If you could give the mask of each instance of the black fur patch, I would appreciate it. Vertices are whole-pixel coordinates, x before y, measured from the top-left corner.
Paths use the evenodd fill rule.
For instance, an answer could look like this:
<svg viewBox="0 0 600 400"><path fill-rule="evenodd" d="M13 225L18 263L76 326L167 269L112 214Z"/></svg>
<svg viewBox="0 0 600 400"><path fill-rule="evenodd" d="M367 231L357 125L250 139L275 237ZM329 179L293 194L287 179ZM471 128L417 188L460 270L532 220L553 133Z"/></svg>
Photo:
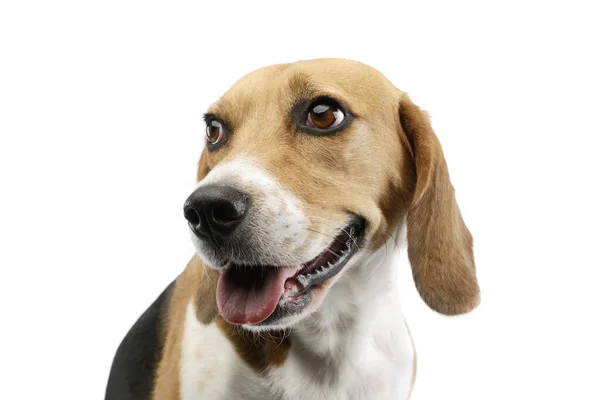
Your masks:
<svg viewBox="0 0 600 400"><path fill-rule="evenodd" d="M163 323L165 311L176 283L172 282L135 323L121 343L114 358L110 373L105 396L105 400L149 400L153 387L155 374L164 343L163 332L164 328Z"/></svg>

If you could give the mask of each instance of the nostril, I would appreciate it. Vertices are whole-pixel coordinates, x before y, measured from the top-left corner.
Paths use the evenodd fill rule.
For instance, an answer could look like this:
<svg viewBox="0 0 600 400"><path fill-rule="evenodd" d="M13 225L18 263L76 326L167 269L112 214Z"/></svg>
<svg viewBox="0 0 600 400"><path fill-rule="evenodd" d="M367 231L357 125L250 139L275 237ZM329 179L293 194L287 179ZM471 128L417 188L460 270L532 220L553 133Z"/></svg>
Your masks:
<svg viewBox="0 0 600 400"><path fill-rule="evenodd" d="M220 241L232 235L241 224L250 207L250 199L248 195L226 186L208 185L196 189L188 198L183 205L184 216L189 223L190 228L197 237L203 240L207 240L216 246L220 245Z"/></svg>
<svg viewBox="0 0 600 400"><path fill-rule="evenodd" d="M195 209L190 206L186 206L185 208L184 206L184 216L188 222L194 226L198 226L200 223L200 217L196 211Z"/></svg>
<svg viewBox="0 0 600 400"><path fill-rule="evenodd" d="M225 223L229 223L238 220L243 215L233 204L229 203L223 203L218 205L213 208L212 215L213 219L217 222Z"/></svg>

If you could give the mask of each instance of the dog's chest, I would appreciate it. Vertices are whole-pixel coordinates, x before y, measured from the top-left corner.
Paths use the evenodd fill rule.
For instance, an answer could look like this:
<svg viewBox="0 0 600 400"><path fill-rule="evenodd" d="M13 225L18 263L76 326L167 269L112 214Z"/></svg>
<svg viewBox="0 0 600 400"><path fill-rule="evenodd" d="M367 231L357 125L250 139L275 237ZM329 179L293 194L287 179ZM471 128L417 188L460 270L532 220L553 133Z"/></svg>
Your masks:
<svg viewBox="0 0 600 400"><path fill-rule="evenodd" d="M245 399L276 400L322 399L355 400L402 399L407 397L410 390L413 351L409 336L396 328L405 327L403 323L391 329L378 329L375 334L357 336L359 340L350 340L344 336L312 336L303 331L303 342L292 339L292 346L283 365L274 368L265 376L259 375L241 359L231 343L214 324L204 325L197 321L192 304L187 311L183 337L180 370L180 395L182 400L211 399ZM339 349L337 354L318 355L312 351L329 340L340 343L326 343ZM315 349L307 348L314 343Z"/></svg>
<svg viewBox="0 0 600 400"><path fill-rule="evenodd" d="M181 356L179 368L180 396L181 400L188 400L211 399L217 400L226 399L267 399L271 398L265 386L261 385L261 379L246 365L235 351L233 345L222 333L214 323L207 325L201 323L197 320L193 304L191 302L187 308L181 348Z"/></svg>
<svg viewBox="0 0 600 400"><path fill-rule="evenodd" d="M398 360L393 360L386 354L374 347L370 347L360 355L351 359L342 357L336 361L329 358L329 362L305 356L297 351L293 350L284 366L273 371L268 379L274 387L283 388L284 394L281 398L287 400L305 399L326 400L330 399L345 400L363 400L376 399L380 400L403 399L407 398L410 387L409 380L401 377L410 377L410 370L403 368Z"/></svg>

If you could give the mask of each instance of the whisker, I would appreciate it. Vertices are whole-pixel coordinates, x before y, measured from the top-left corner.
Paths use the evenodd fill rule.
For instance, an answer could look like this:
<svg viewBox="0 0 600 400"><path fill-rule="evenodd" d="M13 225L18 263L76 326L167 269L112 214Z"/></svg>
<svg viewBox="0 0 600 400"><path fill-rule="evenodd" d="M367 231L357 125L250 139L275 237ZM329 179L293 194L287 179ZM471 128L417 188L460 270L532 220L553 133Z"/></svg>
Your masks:
<svg viewBox="0 0 600 400"><path fill-rule="evenodd" d="M384 256L382 261L376 269L371 269L369 275L369 279L372 278L372 277L377 270L378 270L384 265L388 255L387 241L385 236L384 233L381 233L381 235L384 240L384 245L385 251Z"/></svg>
<svg viewBox="0 0 600 400"><path fill-rule="evenodd" d="M338 242L342 242L341 240L336 237L333 236L319 231L313 230L309 228L303 228L305 229L312 232L321 234L329 237L333 239ZM354 244L357 248L361 249L364 247L362 247L358 244L356 240L350 233L345 230L345 228L340 229L349 236L348 237L352 240ZM329 227L334 227L331 225L329 225ZM338 229L340 228L335 228Z"/></svg>
<svg viewBox="0 0 600 400"><path fill-rule="evenodd" d="M331 228L333 228L337 230L340 230L345 233L350 237L351 237L355 244L355 245L359 246L358 245L354 239L352 237L349 232L346 231L345 226L344 228L340 228L331 224L331 222L327 219L326 218L313 215L308 216L309 219L320 219L320 220L325 222L325 226L326 225Z"/></svg>
<svg viewBox="0 0 600 400"><path fill-rule="evenodd" d="M395 237L393 234L389 232L384 232L386 233L391 237L394 242L394 246L398 251L402 250L400 248L400 246Z"/></svg>
<svg viewBox="0 0 600 400"><path fill-rule="evenodd" d="M327 236L331 238L334 238L337 242L344 243L343 241L325 233L315 230L308 228L304 228L309 231ZM332 251L328 248L327 251L329 251L329 252L337 257L339 257L344 254L338 254ZM358 245L358 243L352 238L351 238L358 249L363 249L363 247Z"/></svg>
<svg viewBox="0 0 600 400"><path fill-rule="evenodd" d="M291 334L291 329L287 329L282 331L282 334L279 342L275 348L276 349L280 347L283 343Z"/></svg>
<svg viewBox="0 0 600 400"><path fill-rule="evenodd" d="M309 228L304 228L308 231L315 233L321 234L328 237L332 238L335 241L341 243L345 243L345 242L331 235ZM362 247L358 245L354 239L353 241L356 246L356 247L360 248ZM350 235L349 237L352 239L353 239Z"/></svg>
<svg viewBox="0 0 600 400"><path fill-rule="evenodd" d="M338 239L336 239L338 238L332 235L321 232L310 228L304 228L308 231L321 234L325 236L327 236L337 241L342 241Z"/></svg>

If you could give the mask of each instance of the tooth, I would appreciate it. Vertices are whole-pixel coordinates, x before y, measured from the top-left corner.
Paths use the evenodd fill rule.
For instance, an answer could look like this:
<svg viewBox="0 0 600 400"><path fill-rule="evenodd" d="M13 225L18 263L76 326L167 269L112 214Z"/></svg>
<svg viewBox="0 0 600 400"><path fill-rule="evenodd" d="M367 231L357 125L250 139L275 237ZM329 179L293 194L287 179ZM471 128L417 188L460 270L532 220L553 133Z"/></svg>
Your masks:
<svg viewBox="0 0 600 400"><path fill-rule="evenodd" d="M302 286L305 286L307 282L306 281L306 277L303 275L301 275L296 278Z"/></svg>

